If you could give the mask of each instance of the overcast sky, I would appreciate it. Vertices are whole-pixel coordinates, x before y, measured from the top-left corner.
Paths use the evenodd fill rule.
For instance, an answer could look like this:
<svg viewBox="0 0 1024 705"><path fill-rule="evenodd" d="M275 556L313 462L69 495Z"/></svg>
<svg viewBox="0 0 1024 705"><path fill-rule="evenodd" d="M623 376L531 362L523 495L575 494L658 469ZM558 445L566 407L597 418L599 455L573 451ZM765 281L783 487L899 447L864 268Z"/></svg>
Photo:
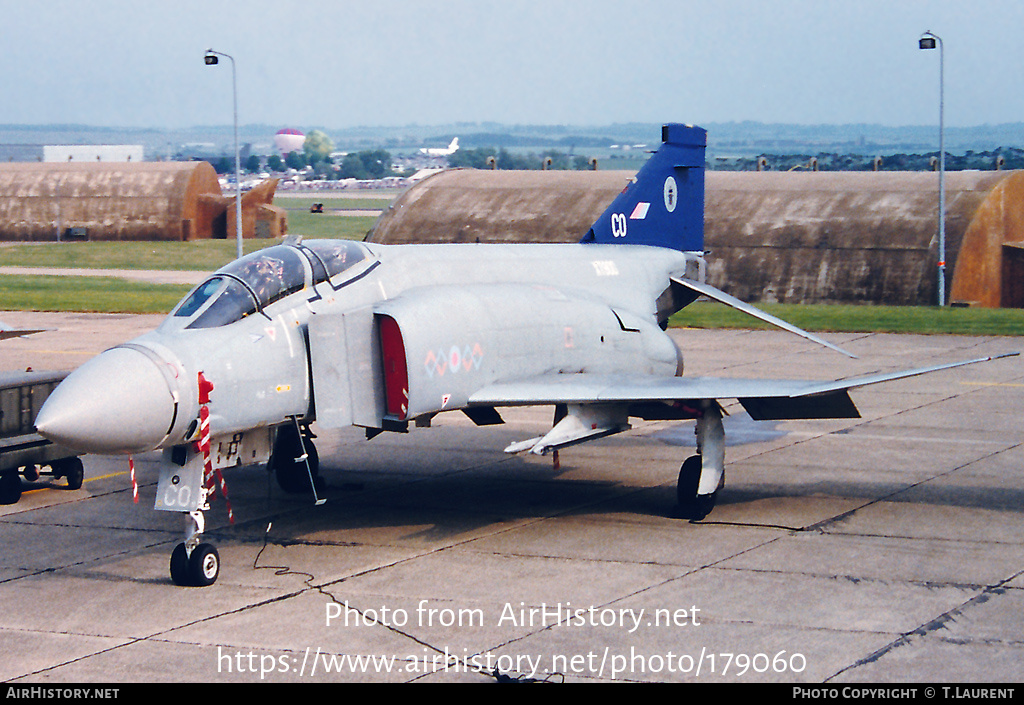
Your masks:
<svg viewBox="0 0 1024 705"><path fill-rule="evenodd" d="M240 121L301 128L480 122L598 125L620 122L717 122L750 120L807 124L878 123L889 125L937 124L940 52L918 50L920 33L931 29L945 41L946 122L950 127L1024 121L1024 64L1018 44L1024 24L1024 2L1013 0L307 0L0 0L0 123L70 123L167 128L232 123L230 62L208 68L201 57L208 46L233 55L237 62Z"/></svg>

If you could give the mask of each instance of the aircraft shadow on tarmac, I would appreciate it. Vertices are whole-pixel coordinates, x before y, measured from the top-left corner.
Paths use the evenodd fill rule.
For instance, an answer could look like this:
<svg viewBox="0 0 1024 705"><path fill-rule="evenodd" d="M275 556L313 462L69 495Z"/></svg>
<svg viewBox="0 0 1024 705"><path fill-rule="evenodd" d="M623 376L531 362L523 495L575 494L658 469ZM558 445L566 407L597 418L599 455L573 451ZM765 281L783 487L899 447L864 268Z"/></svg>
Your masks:
<svg viewBox="0 0 1024 705"><path fill-rule="evenodd" d="M549 458L511 456L476 446L456 452L441 432L438 444L408 443L404 439L378 444L348 445L322 458L321 472L327 504L313 508L311 495L285 495L261 468L225 474L238 523L234 528L227 527L221 498L214 500L210 532L226 540L262 541L268 520L274 521L273 541L349 545L362 530L396 528L391 540L431 543L469 537L487 527L548 518L617 515L661 519L686 527L676 508L675 467L667 457L638 460L650 451L664 455L664 447L692 435L692 422L646 438L616 437L578 449L563 450L557 470ZM760 525L799 530L819 527L879 501L1020 513L1024 503L1024 492L976 477L970 482L958 482L955 471L945 482L930 482L936 478L890 473L891 480L844 478L840 469L790 466L780 479L772 479L777 464L756 459L733 466L714 515L699 523ZM795 506L806 499L841 498L833 513L810 521ZM738 442L758 443L786 435L771 424L733 434ZM773 501L772 520L760 511L745 512L744 505ZM501 438L488 444L500 448ZM753 422L738 420L738 428Z"/></svg>

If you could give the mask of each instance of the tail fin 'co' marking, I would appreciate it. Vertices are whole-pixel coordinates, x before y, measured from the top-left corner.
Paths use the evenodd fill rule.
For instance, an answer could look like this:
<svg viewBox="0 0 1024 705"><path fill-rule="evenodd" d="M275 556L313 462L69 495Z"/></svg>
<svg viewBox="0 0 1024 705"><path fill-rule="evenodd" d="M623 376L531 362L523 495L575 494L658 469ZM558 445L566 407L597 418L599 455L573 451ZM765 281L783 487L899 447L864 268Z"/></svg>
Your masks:
<svg viewBox="0 0 1024 705"><path fill-rule="evenodd" d="M704 252L704 179L706 132L703 128L679 124L666 124L662 130L662 145L593 225L582 243L652 245L690 252Z"/></svg>

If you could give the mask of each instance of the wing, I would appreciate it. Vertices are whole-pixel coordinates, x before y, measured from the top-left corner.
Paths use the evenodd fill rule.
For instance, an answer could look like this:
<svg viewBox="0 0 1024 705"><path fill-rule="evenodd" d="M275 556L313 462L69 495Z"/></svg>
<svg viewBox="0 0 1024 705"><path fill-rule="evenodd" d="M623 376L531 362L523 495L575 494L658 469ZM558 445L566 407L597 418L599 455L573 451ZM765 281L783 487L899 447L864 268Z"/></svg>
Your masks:
<svg viewBox="0 0 1024 705"><path fill-rule="evenodd" d="M1008 354L913 369L831 381L697 377L660 377L647 375L553 374L489 385L469 396L469 406L512 406L557 404L580 405L614 405L659 402L672 403L727 399L737 399L755 420L855 418L860 416L848 393L850 389L1016 355Z"/></svg>

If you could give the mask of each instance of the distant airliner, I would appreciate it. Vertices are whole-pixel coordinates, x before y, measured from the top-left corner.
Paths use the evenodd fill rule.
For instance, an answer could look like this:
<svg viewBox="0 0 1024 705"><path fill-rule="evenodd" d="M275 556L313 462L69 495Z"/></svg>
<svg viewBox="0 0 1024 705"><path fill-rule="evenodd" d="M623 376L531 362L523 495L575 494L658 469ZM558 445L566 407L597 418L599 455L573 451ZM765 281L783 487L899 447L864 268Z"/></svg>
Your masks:
<svg viewBox="0 0 1024 705"><path fill-rule="evenodd" d="M419 153L431 156L448 156L454 153L459 149L458 140L456 136L450 143L447 148L421 148Z"/></svg>

